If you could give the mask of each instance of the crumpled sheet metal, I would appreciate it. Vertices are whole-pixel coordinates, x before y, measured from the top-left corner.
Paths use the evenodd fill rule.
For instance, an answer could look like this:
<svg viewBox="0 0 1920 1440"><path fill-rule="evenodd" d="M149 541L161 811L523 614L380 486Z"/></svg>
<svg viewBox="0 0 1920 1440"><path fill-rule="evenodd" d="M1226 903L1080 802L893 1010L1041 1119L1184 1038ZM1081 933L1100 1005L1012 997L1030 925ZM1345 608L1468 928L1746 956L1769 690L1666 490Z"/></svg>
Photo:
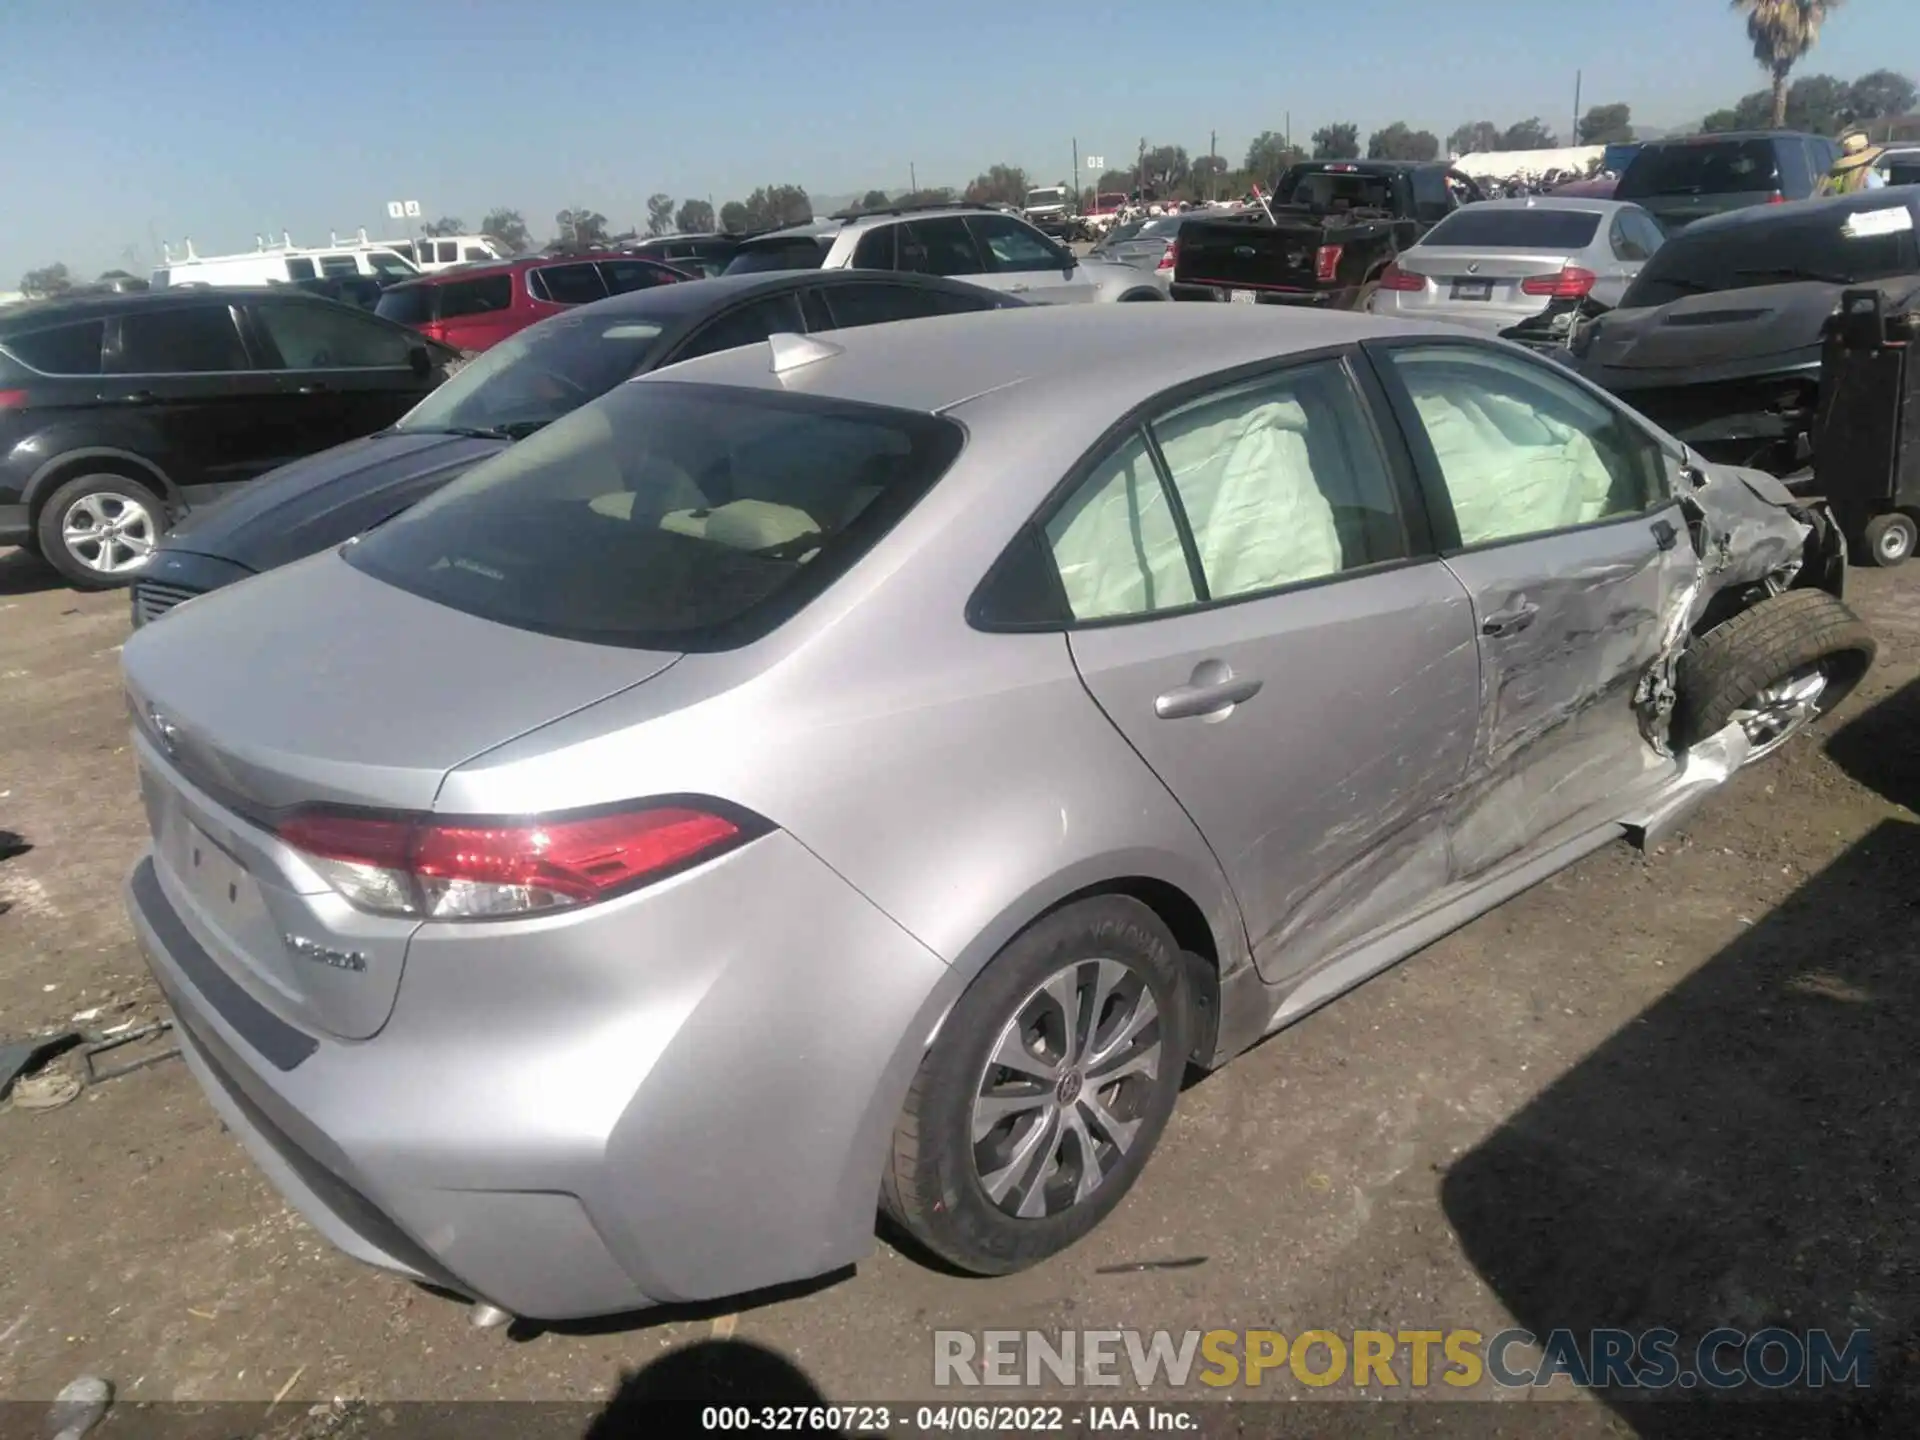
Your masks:
<svg viewBox="0 0 1920 1440"><path fill-rule="evenodd" d="M1663 621L1660 654L1642 675L1633 700L1646 741L1662 756L1671 756L1670 726L1679 658L1693 629L1716 596L1728 587L1768 583L1781 590L1790 586L1800 570L1811 526L1791 513L1797 501L1781 482L1759 471L1717 466L1706 472L1706 481L1682 498L1683 508L1700 525L1701 559L1692 581L1677 594Z"/></svg>

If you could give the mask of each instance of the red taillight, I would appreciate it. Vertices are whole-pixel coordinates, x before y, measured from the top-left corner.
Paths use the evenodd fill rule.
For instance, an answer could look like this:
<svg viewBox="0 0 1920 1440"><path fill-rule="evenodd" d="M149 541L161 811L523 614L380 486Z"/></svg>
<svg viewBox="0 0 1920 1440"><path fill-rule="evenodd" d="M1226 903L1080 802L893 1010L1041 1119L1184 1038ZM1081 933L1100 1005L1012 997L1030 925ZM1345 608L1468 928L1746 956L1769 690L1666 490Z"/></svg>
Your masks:
<svg viewBox="0 0 1920 1440"><path fill-rule="evenodd" d="M1568 267L1553 275L1530 277L1522 281L1521 288L1523 294L1561 299L1579 299L1589 295L1597 282L1597 275L1583 268Z"/></svg>
<svg viewBox="0 0 1920 1440"><path fill-rule="evenodd" d="M1176 267L1178 252L1178 243L1177 240L1168 243L1166 250L1156 266L1156 271L1171 271Z"/></svg>
<svg viewBox="0 0 1920 1440"><path fill-rule="evenodd" d="M1316 252L1316 278L1321 283L1328 283L1335 280L1344 247L1336 244L1321 245Z"/></svg>
<svg viewBox="0 0 1920 1440"><path fill-rule="evenodd" d="M319 873L355 906L380 913L441 918L504 918L594 902L671 873L758 833L745 819L688 804L665 804L585 816L491 824L313 809L293 814L276 828L281 839L311 859Z"/></svg>
<svg viewBox="0 0 1920 1440"><path fill-rule="evenodd" d="M1396 263L1390 263L1380 276L1378 282L1379 290L1407 293L1423 292L1426 287L1426 278L1422 276L1403 271Z"/></svg>
<svg viewBox="0 0 1920 1440"><path fill-rule="evenodd" d="M26 405L28 401L28 393L24 390L14 389L0 390L0 410L20 408Z"/></svg>
<svg viewBox="0 0 1920 1440"><path fill-rule="evenodd" d="M1775 191L1770 197L1767 203L1771 205L1788 203L1783 193L1779 191Z"/></svg>

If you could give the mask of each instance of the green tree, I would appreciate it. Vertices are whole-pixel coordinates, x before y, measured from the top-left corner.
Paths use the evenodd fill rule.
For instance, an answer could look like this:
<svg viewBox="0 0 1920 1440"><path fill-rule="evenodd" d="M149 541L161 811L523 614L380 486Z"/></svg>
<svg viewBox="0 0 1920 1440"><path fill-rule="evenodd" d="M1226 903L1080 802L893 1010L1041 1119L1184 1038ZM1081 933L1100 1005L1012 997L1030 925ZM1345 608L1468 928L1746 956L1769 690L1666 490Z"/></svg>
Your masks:
<svg viewBox="0 0 1920 1440"><path fill-rule="evenodd" d="M64 294L72 289L74 283L68 267L63 261L27 272L22 278L18 287L22 295L28 298L42 298Z"/></svg>
<svg viewBox="0 0 1920 1440"><path fill-rule="evenodd" d="M1169 196L1188 182L1191 172L1189 157L1183 146L1165 145L1147 150L1141 160L1141 172L1145 186L1162 198Z"/></svg>
<svg viewBox="0 0 1920 1440"><path fill-rule="evenodd" d="M700 234L711 233L716 229L714 209L709 201L702 199L689 199L680 206L674 221L675 228L682 234Z"/></svg>
<svg viewBox="0 0 1920 1440"><path fill-rule="evenodd" d="M1349 160L1359 158L1361 154L1358 125L1350 122L1338 122L1323 127L1312 134L1313 158L1325 160Z"/></svg>
<svg viewBox="0 0 1920 1440"><path fill-rule="evenodd" d="M518 210L502 207L489 211L481 223L481 233L497 243L510 254L522 254L530 248L531 239L522 215Z"/></svg>
<svg viewBox="0 0 1920 1440"><path fill-rule="evenodd" d="M744 223L738 227L730 225L726 228L764 229L804 223L813 219L812 205L806 191L799 185L760 186L742 202L738 202L744 213ZM723 222L727 211L723 208Z"/></svg>
<svg viewBox="0 0 1920 1440"><path fill-rule="evenodd" d="M1371 134L1367 151L1368 158L1413 161L1431 161L1438 155L1440 141L1430 132L1412 130L1404 121L1397 121Z"/></svg>
<svg viewBox="0 0 1920 1440"><path fill-rule="evenodd" d="M955 203L957 197L953 187L927 187L905 193L894 203L904 208Z"/></svg>
<svg viewBox="0 0 1920 1440"><path fill-rule="evenodd" d="M1022 168L1002 163L991 165L987 171L975 177L966 189L964 197L969 202L979 204L1004 203L1018 206L1024 204L1027 193L1031 187L1028 176Z"/></svg>
<svg viewBox="0 0 1920 1440"><path fill-rule="evenodd" d="M463 218L444 216L423 227L423 233L428 236L450 236L468 233Z"/></svg>
<svg viewBox="0 0 1920 1440"><path fill-rule="evenodd" d="M746 206L738 201L727 201L721 207L719 213L719 222L722 231L728 233L740 233L750 228L750 218Z"/></svg>
<svg viewBox="0 0 1920 1440"><path fill-rule="evenodd" d="M1630 106L1622 102L1593 106L1580 121L1577 128L1577 141L1583 145L1604 145L1634 140Z"/></svg>
<svg viewBox="0 0 1920 1440"><path fill-rule="evenodd" d="M1447 145L1450 152L1455 155L1489 153L1502 149L1502 131L1493 121L1481 120L1464 124L1448 138Z"/></svg>
<svg viewBox="0 0 1920 1440"><path fill-rule="evenodd" d="M1209 200L1224 192L1224 181L1231 168L1225 158L1215 155L1198 156L1192 161L1190 173L1190 185L1195 199Z"/></svg>
<svg viewBox="0 0 1920 1440"><path fill-rule="evenodd" d="M1288 144L1283 134L1269 130L1261 132L1249 145L1243 167L1254 182L1270 187L1287 168L1305 157L1302 152Z"/></svg>
<svg viewBox="0 0 1920 1440"><path fill-rule="evenodd" d="M609 241L608 223L605 216L586 207L575 207L558 211L555 218L557 230L556 245L572 249L586 249L605 244Z"/></svg>
<svg viewBox="0 0 1920 1440"><path fill-rule="evenodd" d="M1788 78L1794 66L1816 46L1822 25L1844 0L1732 0L1732 8L1743 15L1755 60L1770 76L1770 124L1777 128L1786 126Z"/></svg>
<svg viewBox="0 0 1920 1440"><path fill-rule="evenodd" d="M1559 138L1537 117L1530 117L1509 127L1502 135L1500 149L1506 151L1519 151L1557 148Z"/></svg>
<svg viewBox="0 0 1920 1440"><path fill-rule="evenodd" d="M1920 96L1912 79L1891 70L1875 70L1855 80L1849 88L1849 102L1850 118L1853 123L1862 123L1884 118L1904 116L1913 110Z"/></svg>
<svg viewBox="0 0 1920 1440"><path fill-rule="evenodd" d="M655 192L646 199L647 215L647 232L649 236L660 236L668 233L672 230L675 207L674 198L663 192Z"/></svg>
<svg viewBox="0 0 1920 1440"><path fill-rule="evenodd" d="M1794 129L1822 135L1837 135L1853 120L1851 86L1829 75L1817 74L1800 77L1793 82L1787 93L1787 124Z"/></svg>
<svg viewBox="0 0 1920 1440"><path fill-rule="evenodd" d="M885 191L875 189L867 192L860 200L858 208L867 211L886 209L893 203Z"/></svg>

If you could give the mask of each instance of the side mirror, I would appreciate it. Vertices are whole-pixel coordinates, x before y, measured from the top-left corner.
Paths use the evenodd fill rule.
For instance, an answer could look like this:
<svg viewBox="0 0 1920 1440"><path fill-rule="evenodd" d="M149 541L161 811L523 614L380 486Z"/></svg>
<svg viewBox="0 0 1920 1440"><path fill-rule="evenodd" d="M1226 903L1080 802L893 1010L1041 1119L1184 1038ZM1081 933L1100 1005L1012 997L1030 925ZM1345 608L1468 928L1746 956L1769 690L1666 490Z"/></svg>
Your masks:
<svg viewBox="0 0 1920 1440"><path fill-rule="evenodd" d="M1077 267L1079 259L1068 249L1063 254L1062 262L1064 275L1071 276Z"/></svg>
<svg viewBox="0 0 1920 1440"><path fill-rule="evenodd" d="M433 366L432 358L426 347L419 345L411 345L407 356L409 367L416 376L424 379L431 373Z"/></svg>

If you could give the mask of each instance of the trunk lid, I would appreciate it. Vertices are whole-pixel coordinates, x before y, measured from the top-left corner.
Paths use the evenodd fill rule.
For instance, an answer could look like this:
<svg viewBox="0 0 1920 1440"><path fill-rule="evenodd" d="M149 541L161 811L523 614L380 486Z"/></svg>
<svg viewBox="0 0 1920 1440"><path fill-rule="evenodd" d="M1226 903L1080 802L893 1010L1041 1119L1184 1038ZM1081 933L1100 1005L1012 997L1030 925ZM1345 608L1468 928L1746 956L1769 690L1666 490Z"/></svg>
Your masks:
<svg viewBox="0 0 1920 1440"><path fill-rule="evenodd" d="M1396 263L1401 271L1427 278L1430 282L1423 293L1401 292L1401 309L1470 314L1485 309L1530 314L1545 308L1549 297L1527 294L1521 287L1526 279L1556 275L1575 262L1568 254L1549 251L1500 251L1463 248L1414 246L1402 254Z"/></svg>
<svg viewBox="0 0 1920 1440"><path fill-rule="evenodd" d="M141 783L161 892L214 963L291 1024L356 1040L377 1032L392 1009L415 920L357 911L270 829L274 812L313 801L409 812L430 810L446 773L469 758L645 680L674 663L675 654L589 645L505 627L414 597L325 554L205 597L132 636L124 651L125 686L135 721Z"/></svg>
<svg viewBox="0 0 1920 1440"><path fill-rule="evenodd" d="M1316 263L1318 249L1328 239L1324 225L1310 218L1277 211L1275 225L1231 222L1194 222L1181 227L1175 273L1176 283L1257 289L1317 290Z"/></svg>
<svg viewBox="0 0 1920 1440"><path fill-rule="evenodd" d="M1593 377L1603 370L1701 372L1693 378L1705 378L1731 363L1756 370L1767 368L1769 359L1818 346L1823 325L1843 287L1815 281L1746 288L1685 297L1663 306L1616 311L1599 321L1581 367Z"/></svg>

